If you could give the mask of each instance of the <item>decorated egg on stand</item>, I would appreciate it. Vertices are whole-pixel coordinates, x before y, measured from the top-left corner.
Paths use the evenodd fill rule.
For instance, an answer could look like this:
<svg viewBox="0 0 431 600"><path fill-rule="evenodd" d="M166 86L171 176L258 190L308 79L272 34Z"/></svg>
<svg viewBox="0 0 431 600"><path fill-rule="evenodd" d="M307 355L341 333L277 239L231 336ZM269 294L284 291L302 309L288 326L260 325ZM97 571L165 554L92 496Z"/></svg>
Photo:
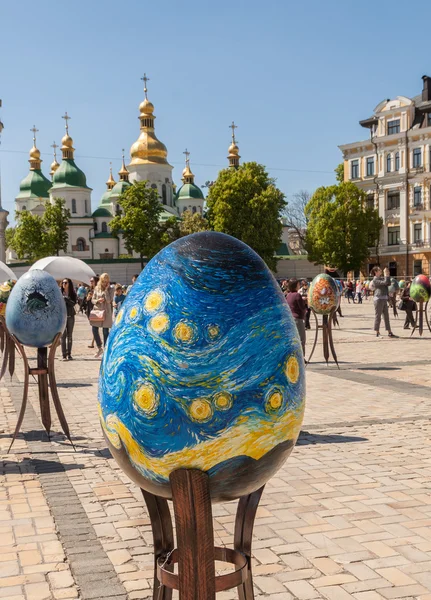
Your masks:
<svg viewBox="0 0 431 600"><path fill-rule="evenodd" d="M399 287L400 289L404 289L406 285L406 284L405 280L400 280L399 283Z"/></svg>
<svg viewBox="0 0 431 600"><path fill-rule="evenodd" d="M145 491L167 498L172 498L169 475L179 468L195 468L208 473L212 501L230 500L251 493L261 487L282 465L294 447L302 423L305 399L304 361L298 332L282 291L263 261L253 250L235 238L217 232L203 232L182 238L165 248L150 261L133 286L120 310L110 334L101 365L98 398L102 428L112 454L126 474Z"/></svg>
<svg viewBox="0 0 431 600"><path fill-rule="evenodd" d="M8 329L23 345L40 348L50 345L58 333L62 333L66 324L66 306L60 290L54 278L49 274L40 270L31 270L24 274L17 282L11 292L6 305L6 325Z"/></svg>
<svg viewBox="0 0 431 600"><path fill-rule="evenodd" d="M399 291L400 287L398 282L395 277L391 277L391 283L389 287L388 286L388 291L391 293L396 293Z"/></svg>
<svg viewBox="0 0 431 600"><path fill-rule="evenodd" d="M308 304L317 314L328 315L330 314L332 310L337 308L339 304L338 299L338 289L335 280L330 276L326 274L318 274L313 280L310 285L308 293Z"/></svg>
<svg viewBox="0 0 431 600"><path fill-rule="evenodd" d="M16 282L13 280L9 280L4 282L4 283L0 285L0 316L4 316L6 311L6 305L10 295L11 291L14 286Z"/></svg>
<svg viewBox="0 0 431 600"><path fill-rule="evenodd" d="M424 302L428 302L430 298L431 292L431 287L429 278L426 276L421 274L416 276L411 284L409 292L410 297L417 302L423 301Z"/></svg>

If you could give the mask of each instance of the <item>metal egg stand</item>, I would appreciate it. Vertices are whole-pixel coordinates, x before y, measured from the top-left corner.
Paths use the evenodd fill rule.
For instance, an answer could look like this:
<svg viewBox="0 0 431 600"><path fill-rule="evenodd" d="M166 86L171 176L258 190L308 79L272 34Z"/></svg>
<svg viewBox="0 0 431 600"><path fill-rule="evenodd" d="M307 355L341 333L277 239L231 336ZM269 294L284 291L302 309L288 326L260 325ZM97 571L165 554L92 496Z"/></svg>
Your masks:
<svg viewBox="0 0 431 600"><path fill-rule="evenodd" d="M313 355L316 347L319 335L319 331L322 331L323 345L323 354L327 365L329 365L330 352L338 368L340 370L333 340L332 329L332 325L335 321L334 318L338 307L333 307L328 315L322 315L322 322L320 325L316 311L311 306L311 310L315 319L315 337L312 349L308 358L307 364L310 364Z"/></svg>
<svg viewBox="0 0 431 600"><path fill-rule="evenodd" d="M411 338L417 329L421 337L423 335L424 321L424 314L428 329L431 333L431 328L428 315L428 307L429 299L425 303L423 299L416 301L417 307L415 319L415 323L410 336Z"/></svg>

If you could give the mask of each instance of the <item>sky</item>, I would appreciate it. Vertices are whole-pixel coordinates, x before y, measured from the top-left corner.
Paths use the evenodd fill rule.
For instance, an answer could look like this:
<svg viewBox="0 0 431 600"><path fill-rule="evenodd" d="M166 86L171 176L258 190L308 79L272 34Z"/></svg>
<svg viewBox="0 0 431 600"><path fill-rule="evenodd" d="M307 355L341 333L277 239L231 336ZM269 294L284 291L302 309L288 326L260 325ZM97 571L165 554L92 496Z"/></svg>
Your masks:
<svg viewBox="0 0 431 600"><path fill-rule="evenodd" d="M429 0L417 0L413 13L399 0L388 3L340 1L242 0L161 0L150 2L143 0L76 0L72 2L11 0L0 3L0 119L4 124L0 154L3 205L12 215L19 184L29 171L28 152L32 145L32 126L38 127L37 145L42 154L44 174L49 177L53 141L59 144L64 132L64 111L70 114L69 131L74 140L76 164L86 173L94 211L105 189L111 160L115 177L121 165L122 147L128 159L130 146L139 136L138 106L144 97L142 75L148 74L148 96L155 106L156 134L167 147L175 183L180 184L185 148L190 151L190 163L198 185L216 178L219 169L226 166L232 119L238 126L236 134L242 160L263 163L288 199L301 189L313 192L317 187L335 182L333 171L342 158L337 145L367 138L367 133L357 122L369 116L381 100L399 95L414 96L422 90L422 74L431 75L429 44Z"/></svg>

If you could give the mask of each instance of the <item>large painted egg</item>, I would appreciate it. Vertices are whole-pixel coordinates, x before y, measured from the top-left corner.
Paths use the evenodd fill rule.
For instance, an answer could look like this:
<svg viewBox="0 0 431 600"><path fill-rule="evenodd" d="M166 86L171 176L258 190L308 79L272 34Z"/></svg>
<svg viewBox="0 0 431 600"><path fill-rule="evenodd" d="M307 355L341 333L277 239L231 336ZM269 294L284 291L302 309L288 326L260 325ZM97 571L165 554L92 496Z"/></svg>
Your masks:
<svg viewBox="0 0 431 600"><path fill-rule="evenodd" d="M330 276L326 274L318 274L313 280L309 288L308 295L308 305L318 314L329 315L332 310L338 308L338 290L334 279Z"/></svg>
<svg viewBox="0 0 431 600"><path fill-rule="evenodd" d="M14 286L9 296L6 308L6 324L9 331L24 345L39 348L47 346L52 343L56 335L64 330L67 316L65 303L60 290L54 278L49 274L40 270L31 270L24 274Z"/></svg>
<svg viewBox="0 0 431 600"><path fill-rule="evenodd" d="M406 284L405 280L400 280L399 283L399 287L400 289L404 289Z"/></svg>
<svg viewBox="0 0 431 600"><path fill-rule="evenodd" d="M398 281L393 277L391 277L391 283L389 287L388 288L389 293L395 293L399 291L400 287Z"/></svg>
<svg viewBox="0 0 431 600"><path fill-rule="evenodd" d="M150 261L131 289L117 317L104 353L99 380L99 404L102 427L112 454L129 477L143 489L166 498L171 498L169 475L178 468L197 468L209 474L211 496L214 501L234 499L252 492L265 484L287 459L298 437L303 417L305 398L304 362L298 333L288 305L276 281L260 257L246 245L234 238L221 233L203 232L182 238L165 248Z"/></svg>
<svg viewBox="0 0 431 600"><path fill-rule="evenodd" d="M426 276L421 274L415 277L415 278L411 284L409 292L410 297L417 302L421 301L426 302L430 299L431 291L430 279Z"/></svg>
<svg viewBox="0 0 431 600"><path fill-rule="evenodd" d="M15 280L9 280L4 282L4 283L0 285L0 316L5 316L6 309L6 305L9 298L11 292L16 282Z"/></svg>

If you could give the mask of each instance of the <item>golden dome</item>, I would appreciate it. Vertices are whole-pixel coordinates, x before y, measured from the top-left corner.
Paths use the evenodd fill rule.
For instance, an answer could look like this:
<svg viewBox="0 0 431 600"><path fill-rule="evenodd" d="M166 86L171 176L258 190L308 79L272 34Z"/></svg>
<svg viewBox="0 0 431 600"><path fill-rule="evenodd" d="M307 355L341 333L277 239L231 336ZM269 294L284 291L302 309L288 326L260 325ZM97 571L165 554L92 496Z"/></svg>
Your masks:
<svg viewBox="0 0 431 600"><path fill-rule="evenodd" d="M228 151L230 155L235 155L236 157L239 153L239 149L236 143L232 143L229 147Z"/></svg>
<svg viewBox="0 0 431 600"><path fill-rule="evenodd" d="M139 106L140 113L146 115L152 115L154 111L154 106L146 97L144 100Z"/></svg>
<svg viewBox="0 0 431 600"><path fill-rule="evenodd" d="M40 160L40 152L36 147L34 144L29 153L29 155L31 160Z"/></svg>
<svg viewBox="0 0 431 600"><path fill-rule="evenodd" d="M66 133L64 137L63 137L61 141L62 145L62 148L68 148L72 149L73 147L73 139Z"/></svg>
<svg viewBox="0 0 431 600"><path fill-rule="evenodd" d="M60 166L56 159L54 159L54 160L51 164L50 170L50 174L53 175L59 167Z"/></svg>
<svg viewBox="0 0 431 600"><path fill-rule="evenodd" d="M124 153L122 159L122 164L121 168L118 173L120 177L120 180L127 176L128 178L129 172L125 165L124 157Z"/></svg>
<svg viewBox="0 0 431 600"><path fill-rule="evenodd" d="M112 167L110 167L110 174L108 179L106 183L108 190L111 190L114 186L116 182L115 181L112 174Z"/></svg>

